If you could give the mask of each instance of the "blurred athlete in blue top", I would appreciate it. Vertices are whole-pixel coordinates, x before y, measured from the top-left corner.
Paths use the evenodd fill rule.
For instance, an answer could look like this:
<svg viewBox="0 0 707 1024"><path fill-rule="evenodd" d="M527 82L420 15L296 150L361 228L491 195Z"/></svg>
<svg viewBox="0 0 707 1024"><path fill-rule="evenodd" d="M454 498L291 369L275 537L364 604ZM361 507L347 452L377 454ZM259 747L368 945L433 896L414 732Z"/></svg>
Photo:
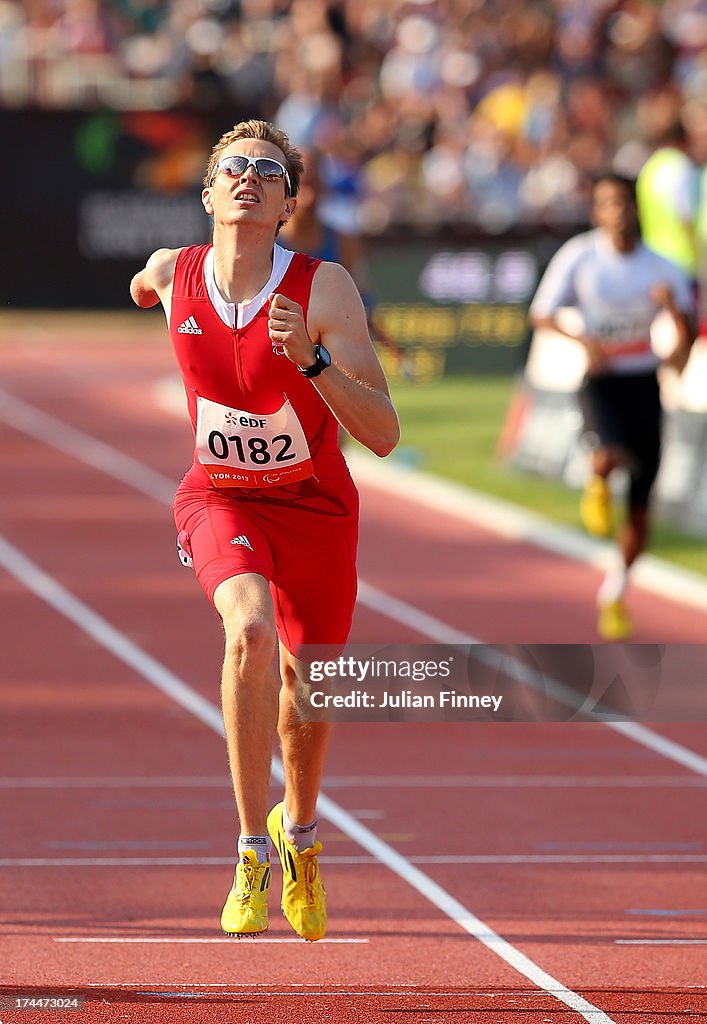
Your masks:
<svg viewBox="0 0 707 1024"><path fill-rule="evenodd" d="M340 263L349 271L361 294L372 339L394 356L400 373L407 378L411 377L409 358L405 350L387 330L375 310L375 302L371 294L365 250L360 233L356 230L344 233L333 228L322 215L321 208L324 188L315 153L308 153L307 158L307 169L299 193L296 213L280 232L277 242L285 248L308 254L322 260Z"/></svg>

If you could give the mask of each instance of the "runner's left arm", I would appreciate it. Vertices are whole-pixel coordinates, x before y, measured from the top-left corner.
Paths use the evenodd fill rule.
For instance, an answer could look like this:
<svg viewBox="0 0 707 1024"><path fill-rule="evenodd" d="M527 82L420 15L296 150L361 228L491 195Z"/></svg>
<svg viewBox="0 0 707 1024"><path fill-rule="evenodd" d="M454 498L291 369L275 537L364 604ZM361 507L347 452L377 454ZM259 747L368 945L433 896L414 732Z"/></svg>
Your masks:
<svg viewBox="0 0 707 1024"><path fill-rule="evenodd" d="M689 284L678 279L676 282L664 281L657 284L651 289L650 296L657 307L666 310L672 319L676 336L676 344L672 352L663 360L663 364L671 367L681 373L687 363L692 346L696 338L697 330L693 296Z"/></svg>
<svg viewBox="0 0 707 1024"><path fill-rule="evenodd" d="M176 262L180 249L169 249L163 248L154 251L147 261L146 266L133 277L130 284L130 293L135 304L142 308L149 308L161 301L167 311Z"/></svg>
<svg viewBox="0 0 707 1024"><path fill-rule="evenodd" d="M272 338L282 343L289 358L303 368L315 363L314 345L322 343L331 354L333 365L311 380L343 428L353 437L382 458L390 453L398 443L400 435L398 419L390 397L386 380L368 333L365 310L356 286L347 271L338 264L325 262L319 266L313 281L306 325L301 305L280 294L271 296L269 330Z"/></svg>

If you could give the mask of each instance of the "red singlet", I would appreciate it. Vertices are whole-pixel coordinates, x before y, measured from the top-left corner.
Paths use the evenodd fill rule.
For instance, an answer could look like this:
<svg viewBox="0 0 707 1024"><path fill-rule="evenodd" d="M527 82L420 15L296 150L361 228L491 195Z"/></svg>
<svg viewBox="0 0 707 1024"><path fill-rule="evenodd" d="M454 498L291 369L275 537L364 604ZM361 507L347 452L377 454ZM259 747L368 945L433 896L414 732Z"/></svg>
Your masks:
<svg viewBox="0 0 707 1024"><path fill-rule="evenodd" d="M228 326L214 307L215 287L207 288L204 265L211 245L183 248L176 262L170 314L170 334L182 375L195 437L195 460L178 488L175 500L175 521L182 545L191 554L198 580L211 602L217 586L229 577L253 571L269 580L280 639L293 654L300 644L344 644L349 633L356 594L356 553L358 529L358 495L338 445L338 422L314 386L269 338L267 300L242 328ZM274 275L267 287L301 304L306 319L312 280L320 261L295 252L279 283ZM268 482L290 473L295 482L273 485ZM305 439L298 442L297 421Z"/></svg>

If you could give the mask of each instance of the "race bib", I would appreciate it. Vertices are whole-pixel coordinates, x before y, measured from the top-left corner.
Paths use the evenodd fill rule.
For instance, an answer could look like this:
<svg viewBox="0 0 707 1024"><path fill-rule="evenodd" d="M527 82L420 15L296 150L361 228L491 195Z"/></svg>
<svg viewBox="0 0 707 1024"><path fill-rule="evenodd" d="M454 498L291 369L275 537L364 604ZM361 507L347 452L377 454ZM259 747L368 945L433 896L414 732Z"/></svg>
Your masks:
<svg viewBox="0 0 707 1024"><path fill-rule="evenodd" d="M288 399L278 411L267 415L232 409L199 396L197 402L196 452L198 461L203 465L214 485L218 487L266 487L292 483L312 476L313 466L307 441L296 413Z"/></svg>

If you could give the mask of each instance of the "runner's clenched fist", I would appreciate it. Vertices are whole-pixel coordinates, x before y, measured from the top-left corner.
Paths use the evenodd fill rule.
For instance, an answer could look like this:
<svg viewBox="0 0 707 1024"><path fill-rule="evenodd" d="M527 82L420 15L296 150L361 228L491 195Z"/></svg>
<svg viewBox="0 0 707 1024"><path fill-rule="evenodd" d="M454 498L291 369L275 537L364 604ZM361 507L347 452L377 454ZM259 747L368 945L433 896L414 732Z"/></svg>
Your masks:
<svg viewBox="0 0 707 1024"><path fill-rule="evenodd" d="M288 358L299 366L310 366L314 360L314 345L307 332L302 306L298 303L279 293L273 293L270 298L268 329L271 340L282 345Z"/></svg>

